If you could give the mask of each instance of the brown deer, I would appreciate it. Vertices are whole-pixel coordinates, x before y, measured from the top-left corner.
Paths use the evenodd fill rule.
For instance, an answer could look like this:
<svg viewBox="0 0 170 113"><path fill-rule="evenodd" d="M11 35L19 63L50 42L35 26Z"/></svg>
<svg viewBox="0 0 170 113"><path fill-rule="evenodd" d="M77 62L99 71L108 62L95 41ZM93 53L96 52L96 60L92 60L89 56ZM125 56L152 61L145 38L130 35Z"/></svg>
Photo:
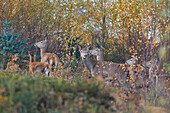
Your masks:
<svg viewBox="0 0 170 113"><path fill-rule="evenodd" d="M143 69L143 67L139 65L137 66L135 65L138 59L137 58L137 57L133 58L132 58L126 61L125 64L120 64L122 65L126 65L127 67L130 66L129 69L131 77L132 75L133 77L135 73L140 70L142 71ZM110 63L108 61L104 61L104 49L102 45L99 46L101 47L96 47L89 51L90 53L91 54L97 57L97 61Z"/></svg>
<svg viewBox="0 0 170 113"><path fill-rule="evenodd" d="M46 39L44 40L36 43L33 45L39 48L40 48L41 56L41 62L46 62L50 64L52 68L52 70L56 69L57 67L60 63L59 59L57 55L53 53L50 53L46 52L47 47L49 44L48 40Z"/></svg>
<svg viewBox="0 0 170 113"><path fill-rule="evenodd" d="M36 77L36 73L39 73L37 72L44 74L48 77L49 76L51 76L51 67L49 63L45 62L35 62L34 55L31 55L29 51L30 60L29 67L29 69L30 73L35 77Z"/></svg>
<svg viewBox="0 0 170 113"><path fill-rule="evenodd" d="M90 46L89 46L86 48L81 49L81 48L82 47L78 46L79 48L79 52L80 50L81 57L83 60L85 64L85 65L90 72L92 76L95 76L95 74L98 75L102 75L105 79L105 77L112 76L112 78L115 74L128 75L128 67L131 65L125 64L120 64L111 62L103 61L97 61L90 58L89 57L88 52L89 54L90 49L89 51Z"/></svg>

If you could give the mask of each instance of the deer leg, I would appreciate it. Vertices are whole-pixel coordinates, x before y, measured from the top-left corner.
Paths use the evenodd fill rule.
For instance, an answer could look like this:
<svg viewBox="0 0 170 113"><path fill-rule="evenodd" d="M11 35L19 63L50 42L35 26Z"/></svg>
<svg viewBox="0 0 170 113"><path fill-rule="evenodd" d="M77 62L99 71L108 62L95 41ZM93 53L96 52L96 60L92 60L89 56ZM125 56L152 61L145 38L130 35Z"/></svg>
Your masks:
<svg viewBox="0 0 170 113"><path fill-rule="evenodd" d="M31 68L30 67L30 72L31 76L35 77L35 74Z"/></svg>
<svg viewBox="0 0 170 113"><path fill-rule="evenodd" d="M44 68L46 69L44 69L46 77L48 77L49 71L47 67Z"/></svg>
<svg viewBox="0 0 170 113"><path fill-rule="evenodd" d="M57 70L57 61L55 59L55 62L54 69Z"/></svg>
<svg viewBox="0 0 170 113"><path fill-rule="evenodd" d="M34 79L36 76L34 72L33 75Z"/></svg>
<svg viewBox="0 0 170 113"><path fill-rule="evenodd" d="M84 72L88 71L86 66L84 66L84 68L83 72Z"/></svg>
<svg viewBox="0 0 170 113"><path fill-rule="evenodd" d="M90 71L92 76L93 78L95 75L95 71L93 70Z"/></svg>

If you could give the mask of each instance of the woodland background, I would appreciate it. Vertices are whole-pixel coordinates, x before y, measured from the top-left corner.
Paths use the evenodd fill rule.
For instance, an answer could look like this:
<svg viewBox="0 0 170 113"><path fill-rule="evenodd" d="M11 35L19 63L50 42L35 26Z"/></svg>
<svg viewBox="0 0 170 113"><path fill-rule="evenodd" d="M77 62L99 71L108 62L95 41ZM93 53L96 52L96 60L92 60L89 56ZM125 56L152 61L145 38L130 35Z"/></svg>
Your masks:
<svg viewBox="0 0 170 113"><path fill-rule="evenodd" d="M38 49L31 45L38 41L44 40L47 36L51 43L48 48L48 51L56 53L59 57L62 63L71 66L73 73L69 75L74 77L77 73L81 72L79 68L80 60L80 54L77 48L78 44L86 48L88 45L97 46L97 43L105 48L104 50L105 54L105 60L120 63L125 63L126 60L137 57L139 58L138 63L146 62L154 58L162 58L162 64L161 69L165 69L169 74L170 68L170 46L169 17L170 9L168 0L0 0L0 20L3 21L12 21L12 29L15 29L15 33L21 32L17 41L27 38L24 47L32 46L28 49L37 54L37 61L40 61L40 53ZM146 96L140 96L139 100L142 98L151 105L168 108L170 101L166 100L169 95L169 83L164 90L160 90L166 94L165 98L160 96L162 100L155 103L150 95L148 90L148 99ZM7 109L3 106L1 106L1 99L8 100L5 93L9 92L5 84L11 84L3 82L0 87L0 108ZM113 109L125 111L131 110L140 111L139 106L135 107L138 100L134 101L131 107L124 105L125 108L118 107L113 107ZM19 59L15 61L22 70L29 68L21 61L23 59ZM25 101L22 101L18 108L19 110L28 109L23 107ZM0 26L0 34L3 35L3 24L1 21ZM3 76L8 75L8 71L1 74L1 81L4 81ZM68 97L60 96L55 99L61 100ZM125 100L123 99L118 102L120 107ZM84 110L88 109L93 110L87 105ZM54 105L50 108L56 112ZM23 76L23 80L27 81L27 77ZM16 78L21 76L15 73ZM14 105L7 103L15 109ZM60 110L64 108L61 103ZM170 83L168 78L165 82ZM27 51L22 56L27 55ZM143 88L141 92L147 90ZM48 81L49 85L53 82ZM16 89L16 87L12 87L11 89ZM28 57L24 59L28 61ZM30 80L34 82L34 78ZM46 100L46 96L42 98ZM3 57L1 57L0 60L2 61ZM50 101L51 105L54 102ZM50 86L51 88L56 86ZM36 102L41 100L42 99L35 101ZM11 100L14 104L14 100ZM127 105L131 105L128 102ZM107 107L103 107L102 110ZM78 107L79 110L82 109ZM122 88L118 89L118 91Z"/></svg>

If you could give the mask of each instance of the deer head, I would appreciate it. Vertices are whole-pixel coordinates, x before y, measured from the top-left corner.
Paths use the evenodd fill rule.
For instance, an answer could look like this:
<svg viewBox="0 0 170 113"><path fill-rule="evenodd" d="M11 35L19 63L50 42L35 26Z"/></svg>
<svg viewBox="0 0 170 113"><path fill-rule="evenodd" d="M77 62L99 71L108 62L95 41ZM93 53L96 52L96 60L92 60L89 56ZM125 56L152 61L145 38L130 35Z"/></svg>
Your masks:
<svg viewBox="0 0 170 113"><path fill-rule="evenodd" d="M88 48L83 48L83 50L79 44L78 46L80 53L80 55L82 59L86 57L88 54L88 53L90 46L86 47Z"/></svg>
<svg viewBox="0 0 170 113"><path fill-rule="evenodd" d="M37 48L43 49L47 48L47 47L49 43L49 42L46 38L45 40L35 43L34 46L39 47Z"/></svg>
<svg viewBox="0 0 170 113"><path fill-rule="evenodd" d="M102 45L100 45L100 48L96 47L91 50L90 51L91 54L97 56L103 55L103 49L104 49Z"/></svg>
<svg viewBox="0 0 170 113"><path fill-rule="evenodd" d="M104 49L102 45L100 45L100 48L96 47L91 50L90 49L90 54L95 55L93 56L97 56L97 61L104 61L104 50L102 49Z"/></svg>
<svg viewBox="0 0 170 113"><path fill-rule="evenodd" d="M137 62L138 58L136 57L134 58L132 58L126 61L125 64L128 64L132 66L133 65Z"/></svg>

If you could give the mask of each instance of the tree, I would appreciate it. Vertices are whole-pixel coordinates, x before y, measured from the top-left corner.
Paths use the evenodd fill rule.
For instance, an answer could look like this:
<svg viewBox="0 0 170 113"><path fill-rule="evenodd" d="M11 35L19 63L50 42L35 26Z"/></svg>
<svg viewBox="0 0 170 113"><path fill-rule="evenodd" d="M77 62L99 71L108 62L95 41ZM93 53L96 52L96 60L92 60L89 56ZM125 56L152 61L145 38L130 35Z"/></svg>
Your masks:
<svg viewBox="0 0 170 113"><path fill-rule="evenodd" d="M12 25L12 24L11 20L9 23L7 19L6 20L6 21L2 21L4 30L3 31L3 35L0 35L0 56L2 57L3 69L7 68L6 67L7 62L11 55L18 54L18 57L21 59L22 56L25 55L26 51L28 50L30 46L26 47L23 47L23 46L27 40L27 38L25 38L21 40L17 41L19 40L17 40L21 32L21 31L16 34L14 33L14 29L11 29Z"/></svg>

